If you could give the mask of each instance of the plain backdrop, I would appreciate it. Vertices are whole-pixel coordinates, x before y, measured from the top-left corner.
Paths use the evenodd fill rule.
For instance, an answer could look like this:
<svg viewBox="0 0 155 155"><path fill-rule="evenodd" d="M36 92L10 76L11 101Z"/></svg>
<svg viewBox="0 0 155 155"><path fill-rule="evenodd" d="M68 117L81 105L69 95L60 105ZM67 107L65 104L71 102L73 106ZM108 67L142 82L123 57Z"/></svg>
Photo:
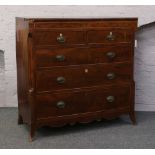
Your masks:
<svg viewBox="0 0 155 155"><path fill-rule="evenodd" d="M3 62L0 68L0 107L16 107L17 105L16 68L16 62L15 39L15 17L49 17L66 18L73 17L77 18L81 17L102 17L100 18L109 17L138 17L139 19L138 26L144 25L155 21L155 16L154 9L155 11L155 6L52 6L48 6L0 6L0 49L5 50L4 54L0 51L0 61ZM147 26L137 32L136 37L138 40L138 46L135 50L135 70L136 92L136 110L149 111L155 111L155 94L154 96L155 88L155 60L155 25L150 23L150 26Z"/></svg>

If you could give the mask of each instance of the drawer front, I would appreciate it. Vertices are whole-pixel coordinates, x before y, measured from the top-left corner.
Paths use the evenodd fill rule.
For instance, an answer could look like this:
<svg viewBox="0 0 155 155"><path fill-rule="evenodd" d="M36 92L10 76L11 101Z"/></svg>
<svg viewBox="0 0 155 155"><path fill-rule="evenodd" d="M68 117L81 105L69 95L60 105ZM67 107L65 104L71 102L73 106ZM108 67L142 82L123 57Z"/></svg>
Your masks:
<svg viewBox="0 0 155 155"><path fill-rule="evenodd" d="M117 29L111 29L95 30L91 30L87 32L88 44L96 44L111 43L117 43L132 42L134 40L134 36L132 31L128 29L119 29L115 28Z"/></svg>
<svg viewBox="0 0 155 155"><path fill-rule="evenodd" d="M85 44L86 40L85 34L84 31L80 30L66 30L60 29L58 30L35 30L33 34L34 41L34 45L37 46L59 46L76 45L81 45Z"/></svg>
<svg viewBox="0 0 155 155"><path fill-rule="evenodd" d="M126 85L120 85L120 86L100 87L98 87L90 89L81 89L80 91L74 92L66 92L47 94L41 95L37 95L36 99L37 101L37 118L42 118L46 117L59 116L75 114L90 112L109 110L116 110L120 108L125 108L129 106L130 92L130 86Z"/></svg>
<svg viewBox="0 0 155 155"><path fill-rule="evenodd" d="M49 70L40 70L36 71L36 89L38 92L45 91L50 91L53 89L61 89L76 88L94 85L100 85L100 84L117 82L121 81L122 82L128 82L132 80L132 67L131 63L127 62L122 63L104 64L87 65L64 67L55 67Z"/></svg>
<svg viewBox="0 0 155 155"><path fill-rule="evenodd" d="M36 67L38 68L43 67L62 66L70 65L89 64L99 63L110 62L119 62L124 61L131 60L132 56L132 47L128 45L125 46L121 46L118 45L114 46L107 46L100 48L102 47L88 48L90 47L84 48L63 48L43 49L36 49L35 52L35 59Z"/></svg>

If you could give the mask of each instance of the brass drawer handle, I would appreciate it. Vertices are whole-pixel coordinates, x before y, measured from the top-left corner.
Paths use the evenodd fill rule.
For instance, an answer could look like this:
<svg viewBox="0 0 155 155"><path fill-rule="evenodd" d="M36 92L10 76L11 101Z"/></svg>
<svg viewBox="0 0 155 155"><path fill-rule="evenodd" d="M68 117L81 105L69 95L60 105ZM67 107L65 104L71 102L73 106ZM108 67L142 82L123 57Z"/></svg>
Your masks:
<svg viewBox="0 0 155 155"><path fill-rule="evenodd" d="M61 62L65 60L65 56L63 55L56 55L56 57L55 57L57 61Z"/></svg>
<svg viewBox="0 0 155 155"><path fill-rule="evenodd" d="M65 83L65 78L63 77L57 77L57 79L56 79L59 84L61 84Z"/></svg>
<svg viewBox="0 0 155 155"><path fill-rule="evenodd" d="M115 40L116 36L112 33L114 32L111 32L106 36L107 40L111 41Z"/></svg>
<svg viewBox="0 0 155 155"><path fill-rule="evenodd" d="M113 96L107 96L106 99L109 103L111 103L115 101L115 97Z"/></svg>
<svg viewBox="0 0 155 155"><path fill-rule="evenodd" d="M57 38L57 41L60 43L64 43L65 42L65 38L61 32Z"/></svg>
<svg viewBox="0 0 155 155"><path fill-rule="evenodd" d="M109 59L111 59L115 58L116 54L115 52L107 52L106 55Z"/></svg>
<svg viewBox="0 0 155 155"><path fill-rule="evenodd" d="M59 108L61 109L66 107L64 106L66 105L64 101L58 101L56 105L58 109Z"/></svg>
<svg viewBox="0 0 155 155"><path fill-rule="evenodd" d="M109 80L115 79L116 76L115 73L109 73L108 72L107 77Z"/></svg>

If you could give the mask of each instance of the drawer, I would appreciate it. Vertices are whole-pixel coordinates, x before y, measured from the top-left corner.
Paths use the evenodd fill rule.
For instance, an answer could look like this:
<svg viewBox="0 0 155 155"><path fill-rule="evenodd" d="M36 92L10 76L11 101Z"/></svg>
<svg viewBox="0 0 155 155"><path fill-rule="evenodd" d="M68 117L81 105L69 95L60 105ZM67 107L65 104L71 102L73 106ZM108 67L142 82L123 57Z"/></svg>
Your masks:
<svg viewBox="0 0 155 155"><path fill-rule="evenodd" d="M106 28L108 29L91 30L90 29L87 33L87 40L88 44L95 44L112 43L119 43L128 42L132 42L134 38L133 32L129 29L117 28L113 29L109 28L110 29Z"/></svg>
<svg viewBox="0 0 155 155"><path fill-rule="evenodd" d="M130 86L126 85L121 85L119 86L114 86L104 87L106 86L97 87L89 89L82 89L79 91L69 91L65 92L48 94L46 93L41 95L37 95L36 97L37 103L37 118L44 118L55 116L60 116L76 114L82 113L99 111L110 110L117 110L120 108L124 108L129 107L130 90Z"/></svg>
<svg viewBox="0 0 155 155"><path fill-rule="evenodd" d="M105 83L109 84L116 82L128 82L132 80L132 66L130 62L126 62L122 63L104 64L84 65L79 66L61 67L53 67L52 69L44 70L40 70L36 71L36 91L39 92L46 91L50 91L54 89L56 90L61 89L65 89L82 87L94 85L99 85Z"/></svg>
<svg viewBox="0 0 155 155"><path fill-rule="evenodd" d="M34 41L34 45L37 46L59 46L76 45L80 45L85 44L86 40L85 32L81 30L66 30L62 29L50 30L41 29L39 30L36 29L33 34Z"/></svg>
<svg viewBox="0 0 155 155"><path fill-rule="evenodd" d="M90 47L82 48L59 48L47 49L49 48L37 49L35 51L35 59L36 67L39 68L43 67L62 66L70 65L89 64L111 62L117 62L131 60L132 56L132 47L129 45L124 45L126 46L121 45L118 45L114 46L96 47L88 48Z"/></svg>

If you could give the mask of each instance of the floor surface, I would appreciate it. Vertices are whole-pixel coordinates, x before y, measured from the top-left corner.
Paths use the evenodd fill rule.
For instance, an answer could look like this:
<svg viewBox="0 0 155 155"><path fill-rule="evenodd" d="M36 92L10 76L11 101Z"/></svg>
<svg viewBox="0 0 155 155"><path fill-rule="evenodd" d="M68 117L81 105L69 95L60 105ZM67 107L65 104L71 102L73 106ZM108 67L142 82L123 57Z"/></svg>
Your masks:
<svg viewBox="0 0 155 155"><path fill-rule="evenodd" d="M126 148L129 149L133 148L137 149L142 148L155 148L155 112L136 112L137 120L138 124L134 126L131 123L128 116L124 116L118 119L109 121L94 122L87 124L77 124L74 126L70 126L68 125L64 127L58 128L54 128L46 127L39 129L36 133L35 140L31 143L29 142L28 137L28 129L26 125L17 125L17 108L0 108L0 149L4 148L9 149L13 148L28 149L34 148L35 149L48 149L52 148L56 149L60 148L72 149L80 148L83 149L103 149L114 148L118 149L118 148L122 149Z"/></svg>

